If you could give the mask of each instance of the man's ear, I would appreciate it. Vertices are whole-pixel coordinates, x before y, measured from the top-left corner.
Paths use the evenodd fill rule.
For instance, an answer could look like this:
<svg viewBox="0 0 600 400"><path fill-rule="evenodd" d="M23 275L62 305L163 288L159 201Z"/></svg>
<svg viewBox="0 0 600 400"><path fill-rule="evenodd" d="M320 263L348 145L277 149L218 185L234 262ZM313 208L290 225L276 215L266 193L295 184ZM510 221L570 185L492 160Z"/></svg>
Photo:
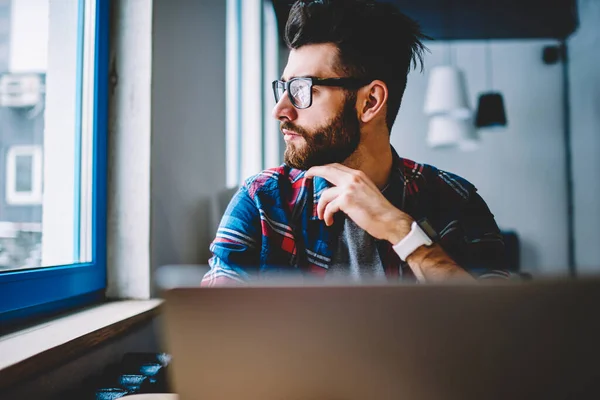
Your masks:
<svg viewBox="0 0 600 400"><path fill-rule="evenodd" d="M368 85L362 88L359 92L358 104L359 114L359 119L364 123L370 122L377 117L384 117L384 114L387 107L388 91L387 85L382 80L374 80Z"/></svg>

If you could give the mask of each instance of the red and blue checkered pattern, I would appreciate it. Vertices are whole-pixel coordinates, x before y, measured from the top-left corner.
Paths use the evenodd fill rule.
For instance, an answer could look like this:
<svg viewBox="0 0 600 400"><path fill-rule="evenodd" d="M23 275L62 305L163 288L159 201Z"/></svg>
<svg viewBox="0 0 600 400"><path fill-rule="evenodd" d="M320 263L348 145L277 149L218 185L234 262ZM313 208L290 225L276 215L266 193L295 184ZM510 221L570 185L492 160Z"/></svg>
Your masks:
<svg viewBox="0 0 600 400"><path fill-rule="evenodd" d="M317 217L317 206L321 193L331 185L321 177L305 178L305 172L284 165L264 171L246 180L232 199L222 219L215 238L210 247L213 256L209 261L211 268L202 281L202 286L242 283L252 280L294 274L319 278L324 276L332 262L333 248L343 223L339 220L329 227ZM504 246L500 232L492 214L474 186L463 178L428 165L400 158L392 148L394 157L389 184L385 194L389 201L415 219L427 218L439 234L441 247L461 266L478 278L506 277ZM407 264L401 261L388 241L376 241L388 280L414 280L414 276Z"/></svg>

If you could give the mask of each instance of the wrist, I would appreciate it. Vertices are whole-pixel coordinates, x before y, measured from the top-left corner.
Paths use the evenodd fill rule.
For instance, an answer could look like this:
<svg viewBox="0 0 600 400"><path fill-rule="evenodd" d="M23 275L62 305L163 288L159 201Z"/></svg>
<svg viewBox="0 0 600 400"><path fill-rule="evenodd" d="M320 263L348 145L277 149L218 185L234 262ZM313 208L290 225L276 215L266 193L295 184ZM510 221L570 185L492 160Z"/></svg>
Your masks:
<svg viewBox="0 0 600 400"><path fill-rule="evenodd" d="M395 244L393 246L394 251L397 253L402 261L407 261L407 258L418 249L424 246L428 247L435 243L434 238L437 237L433 230L426 219L422 219L420 223L413 221L411 224L409 233L403 238ZM428 230L432 233L427 233ZM421 226L422 223L424 227Z"/></svg>
<svg viewBox="0 0 600 400"><path fill-rule="evenodd" d="M472 276L450 258L439 244L433 244L431 247L421 246L408 256L406 260L416 276L418 271L422 281L435 282L441 282L453 280L464 282L477 282Z"/></svg>
<svg viewBox="0 0 600 400"><path fill-rule="evenodd" d="M421 246L419 247L407 257L406 261L410 264L422 265L425 264L425 259L430 258L435 251L439 251L439 244L434 244L431 246Z"/></svg>
<svg viewBox="0 0 600 400"><path fill-rule="evenodd" d="M392 221L387 224L390 228L386 239L393 245L397 244L409 234L411 230L411 226L413 219L407 216L403 216Z"/></svg>

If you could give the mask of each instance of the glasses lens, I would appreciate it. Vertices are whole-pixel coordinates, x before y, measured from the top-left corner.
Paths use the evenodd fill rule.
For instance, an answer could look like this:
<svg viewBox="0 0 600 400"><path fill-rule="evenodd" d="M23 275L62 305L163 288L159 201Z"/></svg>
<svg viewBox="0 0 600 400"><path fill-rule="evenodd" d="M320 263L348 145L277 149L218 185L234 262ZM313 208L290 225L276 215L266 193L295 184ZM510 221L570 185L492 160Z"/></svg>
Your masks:
<svg viewBox="0 0 600 400"><path fill-rule="evenodd" d="M273 91L275 99L275 102L278 103L285 90L284 82L278 81L274 81L273 84Z"/></svg>
<svg viewBox="0 0 600 400"><path fill-rule="evenodd" d="M289 87L290 93L294 101L294 105L299 108L305 108L309 106L311 98L310 82L300 79L290 81Z"/></svg>

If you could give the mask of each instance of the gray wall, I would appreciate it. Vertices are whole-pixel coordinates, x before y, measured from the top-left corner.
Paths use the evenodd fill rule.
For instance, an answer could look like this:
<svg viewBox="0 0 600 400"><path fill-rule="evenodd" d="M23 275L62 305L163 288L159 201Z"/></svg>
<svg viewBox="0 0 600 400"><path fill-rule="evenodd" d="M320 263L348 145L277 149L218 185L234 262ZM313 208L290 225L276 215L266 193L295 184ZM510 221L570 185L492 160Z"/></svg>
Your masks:
<svg viewBox="0 0 600 400"><path fill-rule="evenodd" d="M502 229L516 229L522 240L521 264L525 270L542 275L562 275L567 273L567 194L563 137L564 112L562 107L563 83L560 64L544 65L541 59L542 47L556 42L537 40L524 41L490 41L493 59L493 88L503 92L509 121L507 129L501 131L479 130L482 140L480 149L471 153L452 150L431 150L425 144L427 120L422 111L427 73L432 66L445 63L453 53L455 61L466 73L471 104L475 109L478 93L487 90L485 55L486 42L477 41L429 44L432 53L426 57L425 74L412 73L399 117L392 133L392 143L403 156L436 165L465 177L474 183L488 203ZM579 0L580 29L568 40L570 59L569 69L574 185L576 265L580 274L600 273L600 249L597 228L600 224L600 180L596 176L600 168L600 54L600 2L593 0Z"/></svg>
<svg viewBox="0 0 600 400"><path fill-rule="evenodd" d="M222 0L155 0L153 10L152 86L151 209L152 236L151 241L151 264L153 268L166 264L195 263L207 263L209 252L211 216L208 210L208 198L225 186L225 30L226 2Z"/></svg>
<svg viewBox="0 0 600 400"><path fill-rule="evenodd" d="M425 59L425 73L413 72L410 76L402 107L392 133L392 143L401 155L416 161L429 163L458 174L471 181L491 208L501 229L514 230L520 235L522 247L521 262L522 268L533 273L561 275L567 272L566 193L564 162L561 65L544 65L541 58L543 47L556 42L539 40L523 41L468 41L453 42L451 47L446 43L428 43L431 52ZM428 148L426 144L427 119L422 110L428 73L433 66L446 63L451 50L454 55L454 60L465 72L472 108L476 107L478 93L487 90L485 54L486 46L491 46L493 67L493 88L502 91L507 109L508 127L501 131L480 130L481 138L480 148L472 153L450 149L440 150Z"/></svg>
<svg viewBox="0 0 600 400"><path fill-rule="evenodd" d="M576 256L578 271L584 274L600 272L600 236L598 227L600 227L600 179L598 175L600 169L600 2L596 0L578 0L581 28L569 39L570 71L569 77L571 86L570 94L572 123L572 145L573 153L575 212Z"/></svg>

